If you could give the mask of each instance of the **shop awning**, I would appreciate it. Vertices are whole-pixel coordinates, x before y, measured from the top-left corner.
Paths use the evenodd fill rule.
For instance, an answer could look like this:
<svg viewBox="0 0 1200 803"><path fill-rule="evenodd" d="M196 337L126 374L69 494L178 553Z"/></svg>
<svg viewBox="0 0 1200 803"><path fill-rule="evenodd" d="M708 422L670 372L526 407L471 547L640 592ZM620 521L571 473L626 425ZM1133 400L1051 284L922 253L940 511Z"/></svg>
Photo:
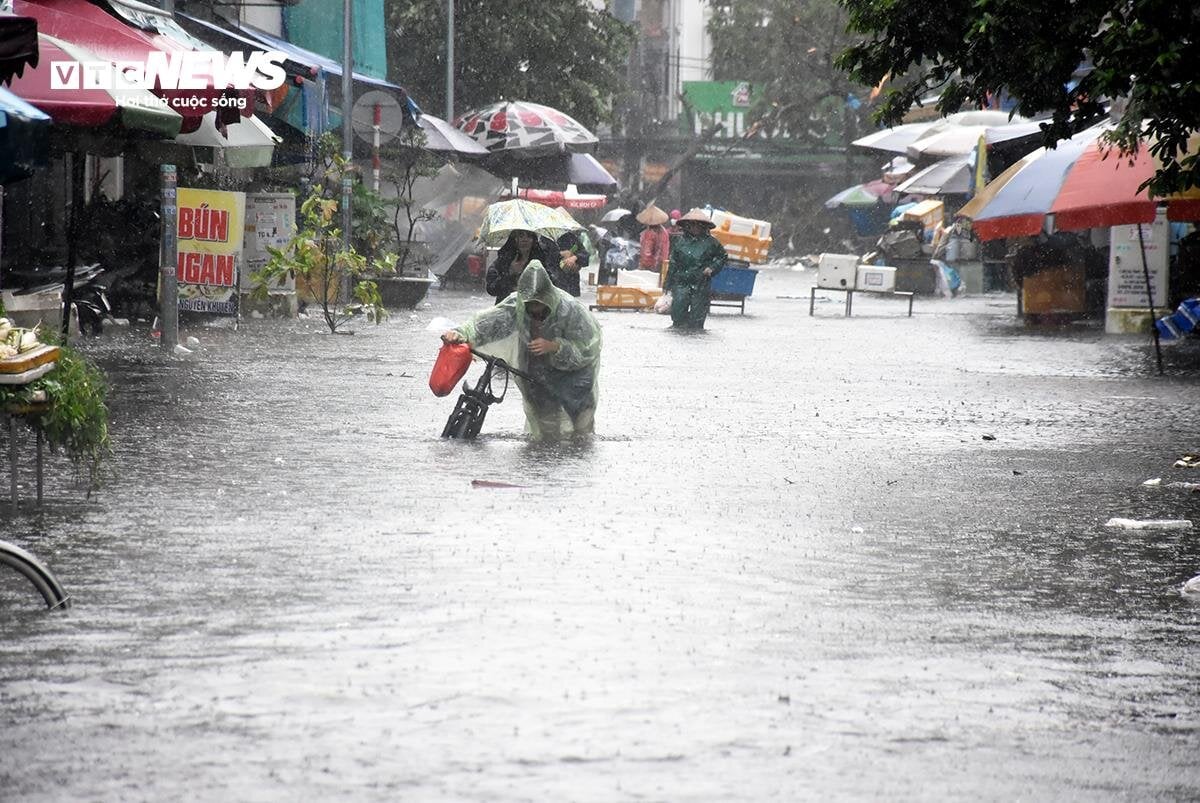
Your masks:
<svg viewBox="0 0 1200 803"><path fill-rule="evenodd" d="M61 88L53 82L54 62L95 62L103 59L84 48L43 33L38 35L40 58L38 67L26 70L23 76L14 79L11 86L13 93L48 115L56 124L71 127L92 128L113 125L124 129L172 137L179 133L183 121L181 116L163 104L162 100L147 90L131 85L116 74L114 87L110 89Z"/></svg>
<svg viewBox="0 0 1200 803"><path fill-rule="evenodd" d="M46 164L48 153L48 132L51 122L51 118L8 90L0 88L0 183L27 177L35 167Z"/></svg>
<svg viewBox="0 0 1200 803"><path fill-rule="evenodd" d="M340 79L343 73L342 64L320 54L307 50L287 41L249 26L242 25L236 28L238 32L261 43L268 49L281 51L296 61L311 65L327 76ZM421 113L419 108L402 87L388 81L353 71L352 81L368 88L389 91L401 98L405 106L404 112L407 122L415 122ZM331 117L340 120L340 110L331 107Z"/></svg>
<svg viewBox="0 0 1200 803"><path fill-rule="evenodd" d="M181 54L192 50L191 46L156 31L144 31L134 27L87 0L12 0L14 12L37 19L39 32L49 34L63 41L82 46L96 55L101 61L118 62L146 62L151 53ZM216 110L222 122L235 122L242 113L234 101L240 98L252 104L252 93L219 87L209 77L206 88L196 89L157 88L154 93L165 99L184 118L182 130L191 131L199 127L202 116ZM245 109L246 114L252 113L252 109Z"/></svg>
<svg viewBox="0 0 1200 803"><path fill-rule="evenodd" d="M14 75L19 76L27 65L35 67L38 63L37 21L29 17L13 16L0 16L0 82L7 83Z"/></svg>
<svg viewBox="0 0 1200 803"><path fill-rule="evenodd" d="M226 126L224 134L218 130L214 114L206 114L198 131L178 135L174 141L180 145L220 149L223 153L224 164L229 167L240 168L266 167L271 165L274 147L280 140L257 116L248 117L237 123Z"/></svg>

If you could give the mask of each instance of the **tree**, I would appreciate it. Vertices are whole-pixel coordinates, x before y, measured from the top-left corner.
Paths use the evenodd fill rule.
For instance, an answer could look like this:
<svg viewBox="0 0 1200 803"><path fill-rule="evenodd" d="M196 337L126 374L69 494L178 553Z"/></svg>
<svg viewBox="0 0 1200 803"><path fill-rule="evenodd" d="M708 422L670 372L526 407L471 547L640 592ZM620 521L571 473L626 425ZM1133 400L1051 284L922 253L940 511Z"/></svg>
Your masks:
<svg viewBox="0 0 1200 803"><path fill-rule="evenodd" d="M288 274L306 286L321 308L323 319L331 333L338 333L343 324L365 309L377 323L386 315L375 277L395 271L396 253L380 253L370 262L351 245L346 247L342 229L337 225L341 218L339 210L342 177L355 168L337 151L338 141L332 133L321 136L317 149L324 167L324 175L312 184L309 196L301 204L297 230L282 248L267 247L270 258L264 267L252 275L255 297L264 298L270 287Z"/></svg>
<svg viewBox="0 0 1200 803"><path fill-rule="evenodd" d="M633 30L587 0L455 0L455 101L458 111L487 105L503 98L537 102L559 109L590 127L611 116L611 98L625 88L625 67ZM388 61L390 78L406 87L424 108L439 115L445 107L446 0L388 0L386 10L388 25Z"/></svg>
<svg viewBox="0 0 1200 803"><path fill-rule="evenodd" d="M836 56L852 42L846 31L847 13L833 0L813 0L800 5L792 0L709 0L714 12L708 26L711 37L714 80L749 81L759 92L750 116L768 130L786 131L792 139L811 144L844 144L855 137L858 117L855 94L866 94L835 63Z"/></svg>
<svg viewBox="0 0 1200 803"><path fill-rule="evenodd" d="M839 0L849 13L851 29L861 35L837 60L856 79L875 86L896 75L874 117L884 125L898 122L911 105L936 92L938 110L945 115L1005 91L1018 100L1017 111L1028 116L1048 111L1054 114L1044 132L1047 146L1071 134L1079 123L1103 115L1105 102L1115 99L1126 103L1110 140L1128 155L1143 138L1162 165L1148 185L1159 196L1200 184L1200 165L1195 152L1187 154L1187 138L1200 127L1200 87L1195 66L1200 60L1200 8L1189 0L1079 0L1068 5L1017 0L945 0L936 4L882 0Z"/></svg>

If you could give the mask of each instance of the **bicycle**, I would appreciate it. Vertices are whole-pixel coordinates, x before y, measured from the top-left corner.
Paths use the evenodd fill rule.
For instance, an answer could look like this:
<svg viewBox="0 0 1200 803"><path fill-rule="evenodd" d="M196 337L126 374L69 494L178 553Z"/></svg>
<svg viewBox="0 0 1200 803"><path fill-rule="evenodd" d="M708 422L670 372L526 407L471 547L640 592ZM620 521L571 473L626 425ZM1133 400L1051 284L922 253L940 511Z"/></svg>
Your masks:
<svg viewBox="0 0 1200 803"><path fill-rule="evenodd" d="M461 394L441 434L442 438L472 439L478 436L490 405L502 402L508 390L508 378L510 373L532 383L537 383L536 379L527 373L510 365L501 358L485 354L471 347L471 353L486 362L485 370L472 388L469 383L464 381ZM504 377L504 386L498 396L493 390L492 385L493 376L498 372L502 372Z"/></svg>

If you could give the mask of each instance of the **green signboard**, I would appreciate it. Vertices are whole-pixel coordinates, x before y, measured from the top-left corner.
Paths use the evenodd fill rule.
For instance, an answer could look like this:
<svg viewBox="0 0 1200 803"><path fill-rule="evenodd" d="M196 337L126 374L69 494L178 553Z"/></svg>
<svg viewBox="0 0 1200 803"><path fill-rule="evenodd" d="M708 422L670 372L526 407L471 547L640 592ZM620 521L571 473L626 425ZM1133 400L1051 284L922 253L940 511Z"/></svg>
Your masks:
<svg viewBox="0 0 1200 803"><path fill-rule="evenodd" d="M697 136L706 128L718 122L723 126L716 138L739 138L745 133L750 124L747 119L749 110L760 94L756 88L747 81L683 81L684 108L680 115L680 130L686 136Z"/></svg>

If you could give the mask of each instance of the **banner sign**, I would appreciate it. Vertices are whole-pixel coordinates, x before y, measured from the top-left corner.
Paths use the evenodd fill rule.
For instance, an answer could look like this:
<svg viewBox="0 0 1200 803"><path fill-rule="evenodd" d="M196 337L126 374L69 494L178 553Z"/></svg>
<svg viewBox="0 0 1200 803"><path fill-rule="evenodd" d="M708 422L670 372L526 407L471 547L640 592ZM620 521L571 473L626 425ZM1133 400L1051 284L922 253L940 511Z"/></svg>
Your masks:
<svg viewBox="0 0 1200 803"><path fill-rule="evenodd" d="M242 293L249 293L253 288L253 274L263 269L270 258L268 248L283 249L296 230L296 201L294 193L273 193L261 192L247 194L246 199L244 258L244 268L241 272L239 284ZM269 287L271 291L291 292L295 290L295 280L293 276L284 276Z"/></svg>
<svg viewBox="0 0 1200 803"><path fill-rule="evenodd" d="M243 248L245 193L179 188L177 198L177 279L180 310L234 315L238 313L238 279Z"/></svg>
<svg viewBox="0 0 1200 803"><path fill-rule="evenodd" d="M1112 226L1110 234L1110 257L1108 291L1108 307L1147 309L1147 290L1146 273L1149 273L1154 306L1159 309L1167 304L1169 227L1164 210L1160 211L1154 223L1140 224L1141 236L1139 240L1139 225L1124 225ZM1145 259L1145 270L1143 266L1143 243Z"/></svg>
<svg viewBox="0 0 1200 803"><path fill-rule="evenodd" d="M759 93L750 83L743 81L683 81L684 109L680 115L681 133L688 136L699 136L705 128L715 123L720 123L722 127L716 138L740 138L748 128L746 115Z"/></svg>

